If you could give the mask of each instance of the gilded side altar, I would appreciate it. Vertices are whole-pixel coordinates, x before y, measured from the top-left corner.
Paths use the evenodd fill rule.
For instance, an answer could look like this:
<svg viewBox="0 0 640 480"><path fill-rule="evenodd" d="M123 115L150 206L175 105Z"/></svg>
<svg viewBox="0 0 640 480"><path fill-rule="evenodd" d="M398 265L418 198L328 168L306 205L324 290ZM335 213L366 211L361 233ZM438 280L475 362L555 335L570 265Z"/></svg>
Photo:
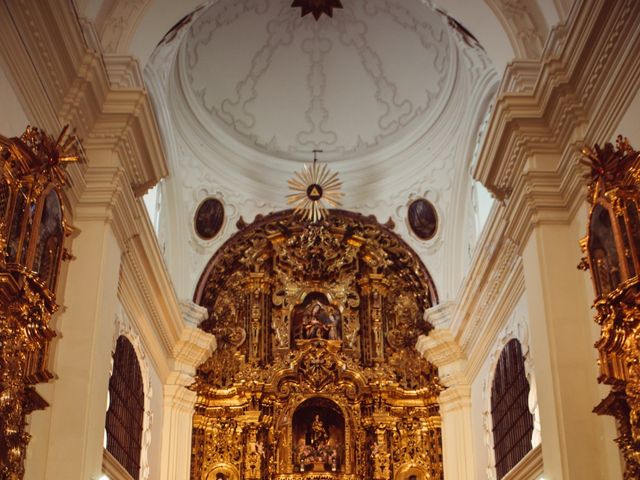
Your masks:
<svg viewBox="0 0 640 480"><path fill-rule="evenodd" d="M79 161L80 157L78 140L73 136L66 136L66 127L57 139L34 127L28 127L20 138L0 137L0 480L19 480L25 476L24 463L30 435L27 431L27 416L34 411L46 408L49 404L36 392L35 385L52 380L54 375L48 369L49 345L55 334L49 323L57 307L54 294L62 261L69 256L63 246L65 238L72 230L65 220L60 194L66 182L64 163Z"/></svg>
<svg viewBox="0 0 640 480"><path fill-rule="evenodd" d="M317 224L304 223L287 211L256 219L251 225L244 225L214 256L203 273L194 300L208 309L209 317L199 327L216 335L219 349L199 367L193 389L197 394L193 425L191 478L195 480L268 479L288 480L299 479L441 479L443 475L440 420L438 398L441 389L436 368L418 354L414 347L417 337L432 328L423 318L424 310L438 301L428 273L417 257L391 229L378 223L374 218L333 210L328 218Z"/></svg>
<svg viewBox="0 0 640 480"><path fill-rule="evenodd" d="M587 236L580 242L585 255L578 268L590 271L596 296L593 307L596 311L595 320L600 327L600 337L595 345L599 354L599 382L610 386L610 392L593 411L599 414L612 416L617 420L618 434L616 440L625 463L624 480L640 479L640 251L640 152L634 150L625 138L619 136L615 146L608 142L602 149L597 145L592 149L584 148L585 163L590 167L588 190L588 199L591 204Z"/></svg>

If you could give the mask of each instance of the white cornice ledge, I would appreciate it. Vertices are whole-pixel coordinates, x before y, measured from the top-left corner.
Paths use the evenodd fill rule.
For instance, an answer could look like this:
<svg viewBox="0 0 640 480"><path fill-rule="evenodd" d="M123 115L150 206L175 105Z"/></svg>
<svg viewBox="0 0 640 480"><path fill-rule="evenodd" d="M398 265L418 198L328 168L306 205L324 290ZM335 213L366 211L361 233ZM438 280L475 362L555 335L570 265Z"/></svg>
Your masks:
<svg viewBox="0 0 640 480"><path fill-rule="evenodd" d="M471 385L460 384L462 385L457 385L448 387L440 393L439 400L441 412L442 414L470 408L471 404Z"/></svg>
<svg viewBox="0 0 640 480"><path fill-rule="evenodd" d="M538 445L528 452L526 456L501 479L503 480L537 480L544 472L544 466L541 445Z"/></svg>
<svg viewBox="0 0 640 480"><path fill-rule="evenodd" d="M208 312L206 308L199 305L189 300L181 300L180 303L180 308L186 325L190 327L197 327L202 321L206 320Z"/></svg>
<svg viewBox="0 0 640 480"><path fill-rule="evenodd" d="M449 301L438 304L424 311L424 320L428 322L436 329L445 329L450 327L451 315L455 306L454 302Z"/></svg>

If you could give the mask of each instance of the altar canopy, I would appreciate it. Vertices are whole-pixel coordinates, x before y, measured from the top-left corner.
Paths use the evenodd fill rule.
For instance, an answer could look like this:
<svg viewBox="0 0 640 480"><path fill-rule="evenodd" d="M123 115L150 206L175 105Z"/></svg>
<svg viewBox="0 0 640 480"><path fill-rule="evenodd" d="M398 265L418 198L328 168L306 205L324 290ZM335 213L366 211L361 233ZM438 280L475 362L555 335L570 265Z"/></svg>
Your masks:
<svg viewBox="0 0 640 480"><path fill-rule="evenodd" d="M198 395L193 422L192 480L242 479L410 479L442 479L441 435L438 396L441 390L436 367L419 355L414 346L419 335L428 333L432 326L423 320L423 312L438 300L426 267L397 235L373 218L334 210L326 221L315 224L300 222L289 210L260 219L244 227L215 254L202 275L194 300L210 312L200 328L216 335L219 348L199 367L194 388Z"/></svg>

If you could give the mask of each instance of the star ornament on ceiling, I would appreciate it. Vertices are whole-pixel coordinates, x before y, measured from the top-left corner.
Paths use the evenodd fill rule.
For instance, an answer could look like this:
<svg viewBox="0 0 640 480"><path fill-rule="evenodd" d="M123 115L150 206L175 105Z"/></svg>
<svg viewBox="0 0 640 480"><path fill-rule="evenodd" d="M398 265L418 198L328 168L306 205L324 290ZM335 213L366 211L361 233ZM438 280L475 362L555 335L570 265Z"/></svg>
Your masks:
<svg viewBox="0 0 640 480"><path fill-rule="evenodd" d="M332 173L326 165L317 163L316 153L320 150L314 150L314 159L313 164L304 166L302 172L295 172L295 176L288 180L289 189L295 192L286 196L289 204L294 206L294 213L303 219L315 223L328 216L328 208L341 206L340 200L344 194L340 189L342 185L337 173Z"/></svg>
<svg viewBox="0 0 640 480"><path fill-rule="evenodd" d="M316 22L323 13L330 17L333 17L333 8L343 8L342 4L340 0L294 0L291 6L292 8L301 7L301 18L312 12Z"/></svg>

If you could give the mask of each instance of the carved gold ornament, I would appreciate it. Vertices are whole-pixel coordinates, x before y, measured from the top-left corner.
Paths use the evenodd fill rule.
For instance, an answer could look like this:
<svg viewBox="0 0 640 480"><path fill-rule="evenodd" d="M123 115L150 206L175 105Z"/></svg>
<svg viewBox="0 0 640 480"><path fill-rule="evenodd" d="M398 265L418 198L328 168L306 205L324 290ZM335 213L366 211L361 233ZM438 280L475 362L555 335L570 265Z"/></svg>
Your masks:
<svg viewBox="0 0 640 480"><path fill-rule="evenodd" d="M436 367L414 350L418 336L428 334L431 326L423 320L423 312L438 301L428 274L416 254L392 231L372 218L336 209L323 222L308 224L290 211L271 214L245 226L218 251L201 277L194 300L208 310L208 318L198 326L218 339L218 348L197 370L195 382L190 388L197 393L193 423L191 480L390 480L415 475L419 480L443 479L441 434L438 398L442 390Z"/></svg>
<svg viewBox="0 0 640 480"><path fill-rule="evenodd" d="M28 127L20 138L7 138L0 135L0 479L20 480L24 477L24 460L30 436L26 430L26 416L35 410L45 408L48 404L34 389L35 384L52 380L53 374L47 369L49 344L55 333L49 326L51 316L57 309L54 293L61 261L69 256L63 247L64 238L71 230L64 221L64 213L59 195L61 187L67 182L63 164L80 160L79 145L74 135L66 136L66 127L57 138L51 137L35 127Z"/></svg>
<svg viewBox="0 0 640 480"><path fill-rule="evenodd" d="M329 206L334 208L341 206L340 200L344 194L340 189L342 185L337 173L332 173L326 164L318 164L315 155L318 150L314 150L314 162L310 165L305 165L301 172L295 172L294 178L288 180L289 187L294 193L287 195L288 204L293 205L296 214L302 218L315 223L327 217Z"/></svg>
<svg viewBox="0 0 640 480"><path fill-rule="evenodd" d="M585 255L579 265L579 269L590 271L596 296L594 307L596 311L596 321L601 327L600 338L595 345L599 353L599 382L610 385L611 391L594 410L597 414L613 416L617 420L619 436L616 441L625 460L625 480L640 478L640 247L640 152L634 151L625 137L619 136L615 146L608 142L604 147L585 148L582 152L585 157L581 162L590 167L588 191L588 198L591 204L587 236L580 242Z"/></svg>

